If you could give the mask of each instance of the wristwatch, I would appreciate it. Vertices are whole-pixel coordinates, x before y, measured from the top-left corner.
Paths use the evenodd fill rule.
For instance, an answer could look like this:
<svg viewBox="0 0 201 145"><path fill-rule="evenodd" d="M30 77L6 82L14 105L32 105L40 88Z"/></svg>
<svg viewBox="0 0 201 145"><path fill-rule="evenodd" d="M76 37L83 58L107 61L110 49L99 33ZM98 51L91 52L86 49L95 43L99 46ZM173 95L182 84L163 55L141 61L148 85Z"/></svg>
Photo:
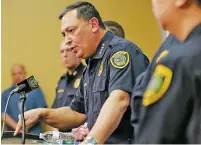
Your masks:
<svg viewBox="0 0 201 145"><path fill-rule="evenodd" d="M92 137L87 137L84 142L86 144L92 145L97 144L99 143L97 141L96 138Z"/></svg>

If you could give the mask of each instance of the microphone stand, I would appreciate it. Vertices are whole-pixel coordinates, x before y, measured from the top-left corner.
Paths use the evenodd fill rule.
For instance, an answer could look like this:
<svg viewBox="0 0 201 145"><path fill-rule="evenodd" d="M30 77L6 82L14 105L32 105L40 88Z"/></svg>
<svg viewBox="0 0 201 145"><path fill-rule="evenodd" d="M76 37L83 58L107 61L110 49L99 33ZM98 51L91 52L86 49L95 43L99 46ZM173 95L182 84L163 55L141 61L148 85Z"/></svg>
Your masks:
<svg viewBox="0 0 201 145"><path fill-rule="evenodd" d="M23 128L22 133L22 142L21 140L22 144L25 144L25 139L26 129L24 115L24 107L26 100L26 93L25 92L21 92L20 95L20 106L19 107L21 115L22 125L22 130Z"/></svg>

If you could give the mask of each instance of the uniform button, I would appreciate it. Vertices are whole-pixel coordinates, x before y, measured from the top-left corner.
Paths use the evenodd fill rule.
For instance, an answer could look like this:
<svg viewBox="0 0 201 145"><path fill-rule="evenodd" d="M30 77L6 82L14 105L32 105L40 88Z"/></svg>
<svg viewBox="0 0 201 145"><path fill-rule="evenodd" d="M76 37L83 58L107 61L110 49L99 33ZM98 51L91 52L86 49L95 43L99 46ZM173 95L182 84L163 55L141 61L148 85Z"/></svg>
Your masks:
<svg viewBox="0 0 201 145"><path fill-rule="evenodd" d="M84 83L84 87L88 86L87 85L87 83Z"/></svg>

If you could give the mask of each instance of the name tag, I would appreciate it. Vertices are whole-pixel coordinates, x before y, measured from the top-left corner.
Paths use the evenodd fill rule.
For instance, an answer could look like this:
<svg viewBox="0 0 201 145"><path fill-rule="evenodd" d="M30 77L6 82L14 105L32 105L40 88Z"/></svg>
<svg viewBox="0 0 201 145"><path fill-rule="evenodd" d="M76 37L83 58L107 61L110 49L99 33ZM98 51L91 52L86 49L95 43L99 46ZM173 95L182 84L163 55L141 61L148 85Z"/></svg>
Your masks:
<svg viewBox="0 0 201 145"><path fill-rule="evenodd" d="M59 89L61 90L57 90L57 93L63 93L64 91L64 89Z"/></svg>

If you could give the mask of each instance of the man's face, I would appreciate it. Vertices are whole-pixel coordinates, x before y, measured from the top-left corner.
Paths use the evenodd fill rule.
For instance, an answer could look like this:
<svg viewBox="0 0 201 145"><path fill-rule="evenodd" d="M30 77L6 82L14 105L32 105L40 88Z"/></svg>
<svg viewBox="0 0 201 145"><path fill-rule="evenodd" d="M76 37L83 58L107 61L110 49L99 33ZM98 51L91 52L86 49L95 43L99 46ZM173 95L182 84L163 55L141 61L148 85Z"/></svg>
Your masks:
<svg viewBox="0 0 201 145"><path fill-rule="evenodd" d="M13 84L16 84L24 80L26 76L26 75L23 68L21 66L17 65L16 65L12 67L12 78Z"/></svg>
<svg viewBox="0 0 201 145"><path fill-rule="evenodd" d="M60 47L60 56L64 67L70 69L75 69L78 65L79 64L81 63L81 59L76 57L76 54L74 53L69 49L68 48L65 44L66 43L62 43Z"/></svg>
<svg viewBox="0 0 201 145"><path fill-rule="evenodd" d="M175 1L177 0L152 0L152 9L154 14L156 18L164 29L165 29L166 25L171 18L172 17L174 17L175 5Z"/></svg>
<svg viewBox="0 0 201 145"><path fill-rule="evenodd" d="M76 57L81 58L85 58L89 57L94 54L93 45L93 39L94 41L93 35L95 34L93 34L91 25L82 18L77 18L77 9L70 11L64 15L61 21L61 32L64 37L65 42L67 46L71 50L76 54Z"/></svg>

